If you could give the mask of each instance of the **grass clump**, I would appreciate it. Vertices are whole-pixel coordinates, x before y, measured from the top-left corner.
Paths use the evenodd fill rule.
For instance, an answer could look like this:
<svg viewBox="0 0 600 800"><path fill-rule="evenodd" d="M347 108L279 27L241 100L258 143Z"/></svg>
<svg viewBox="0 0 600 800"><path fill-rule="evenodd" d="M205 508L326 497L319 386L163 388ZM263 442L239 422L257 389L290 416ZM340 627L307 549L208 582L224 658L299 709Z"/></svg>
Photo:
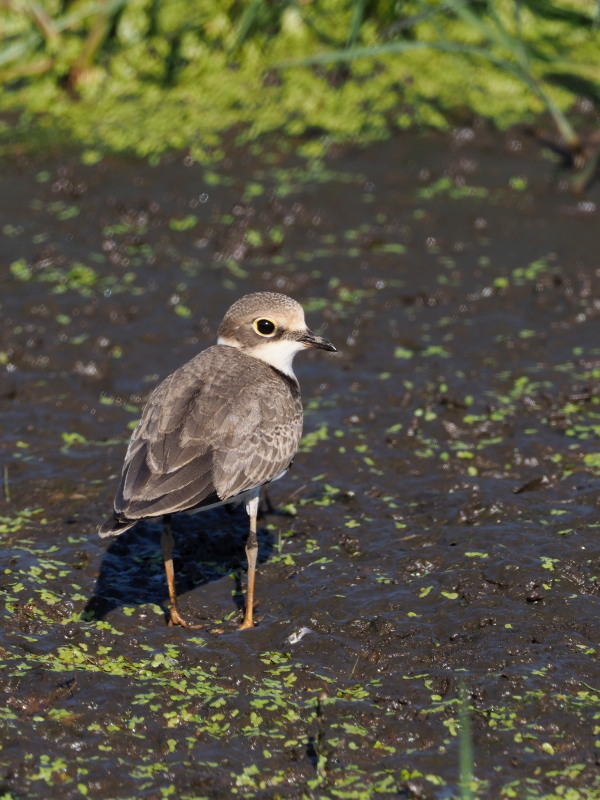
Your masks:
<svg viewBox="0 0 600 800"><path fill-rule="evenodd" d="M536 0L469 3L464 0L414 0L409 4L332 0L303 4L291 0L246 2L200 0L192 5L175 0L158 3L140 0L64 4L58 0L28 5L9 0L0 11L0 19L6 34L0 49L0 72L5 110L17 111L0 128L3 141L52 144L71 137L88 146L131 151L152 158L168 150L186 148L198 159L220 156L224 132L234 130L238 139L249 140L269 132L304 138L307 155L323 149L324 141L383 138L390 130L416 125L440 128L481 115L504 127L549 111L563 140L574 150L582 145L566 113L578 96L599 99L600 29L595 25L594 8L584 0L546 4Z"/></svg>

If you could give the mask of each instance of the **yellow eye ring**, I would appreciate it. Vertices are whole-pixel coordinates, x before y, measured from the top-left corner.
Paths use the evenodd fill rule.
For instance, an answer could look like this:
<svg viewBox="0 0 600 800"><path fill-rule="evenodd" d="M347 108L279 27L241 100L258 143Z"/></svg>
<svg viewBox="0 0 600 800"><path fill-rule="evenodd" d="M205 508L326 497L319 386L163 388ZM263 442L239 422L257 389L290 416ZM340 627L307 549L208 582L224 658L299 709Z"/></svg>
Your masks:
<svg viewBox="0 0 600 800"><path fill-rule="evenodd" d="M271 319L264 317L260 317L253 322L253 327L256 333L267 338L274 336L277 330L277 324Z"/></svg>

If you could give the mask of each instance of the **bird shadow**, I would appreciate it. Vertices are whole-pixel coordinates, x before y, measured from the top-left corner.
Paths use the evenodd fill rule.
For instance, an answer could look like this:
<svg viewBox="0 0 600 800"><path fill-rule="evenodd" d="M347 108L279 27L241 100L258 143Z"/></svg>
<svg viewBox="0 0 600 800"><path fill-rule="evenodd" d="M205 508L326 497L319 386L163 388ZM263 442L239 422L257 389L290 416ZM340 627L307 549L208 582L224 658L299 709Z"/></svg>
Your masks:
<svg viewBox="0 0 600 800"><path fill-rule="evenodd" d="M196 515L178 514L171 517L171 527L175 541L173 557L177 597L195 588L234 573L236 587L232 599L239 610L244 608L241 574L246 568L245 545L249 528L248 516L243 507L226 506L208 510ZM103 557L93 593L81 615L84 620L100 620L117 607L153 604L161 606L168 620L168 591L160 542L163 524L161 518L154 520L144 520L112 540ZM259 526L258 535L259 548L258 563L264 563L270 557L274 546L273 534Z"/></svg>

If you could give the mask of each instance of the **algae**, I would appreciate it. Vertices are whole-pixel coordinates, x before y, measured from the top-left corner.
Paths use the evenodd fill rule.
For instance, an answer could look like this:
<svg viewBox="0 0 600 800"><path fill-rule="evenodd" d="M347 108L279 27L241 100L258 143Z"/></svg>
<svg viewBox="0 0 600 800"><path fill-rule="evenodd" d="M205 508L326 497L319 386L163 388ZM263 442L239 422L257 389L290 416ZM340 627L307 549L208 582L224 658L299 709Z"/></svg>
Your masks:
<svg viewBox="0 0 600 800"><path fill-rule="evenodd" d="M321 156L336 142L379 140L399 129L416 126L443 129L482 117L501 127L534 120L547 111L570 146L579 141L566 114L583 97L590 108L599 98L600 28L594 24L594 12L585 0L548 4L505 0L474 5L461 1L414 0L406 5L337 0L298 4L292 1L272 4L262 0L246 4L201 0L193 4L170 0L159 4L145 0L118 0L105 4L80 2L66 8L56 0L34 6L8 2L0 12L6 38L0 48L0 80L4 86L0 140L5 149L47 147L74 141L87 149L88 157L96 160L104 150L129 151L153 160L169 150L187 149L193 158L213 162L223 156L226 141L249 142L267 134L289 139L289 146L309 157Z"/></svg>

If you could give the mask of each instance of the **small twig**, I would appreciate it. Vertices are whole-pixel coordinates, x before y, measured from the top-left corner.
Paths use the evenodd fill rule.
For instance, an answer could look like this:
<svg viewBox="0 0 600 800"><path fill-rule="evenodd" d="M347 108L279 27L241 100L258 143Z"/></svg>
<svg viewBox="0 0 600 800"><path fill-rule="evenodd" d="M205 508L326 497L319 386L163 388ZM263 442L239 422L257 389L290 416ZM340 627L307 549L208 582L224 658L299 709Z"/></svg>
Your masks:
<svg viewBox="0 0 600 800"><path fill-rule="evenodd" d="M44 57L34 62L22 64L18 66L3 72L2 77L3 81L7 83L18 78L37 75L48 72L54 67L55 59L47 57Z"/></svg>
<svg viewBox="0 0 600 800"><path fill-rule="evenodd" d="M98 50L99 50L109 29L109 20L103 13L96 21L90 31L84 43L81 51L78 57L72 65L69 72L69 81L70 85L75 87L82 82L83 77L90 67Z"/></svg>
<svg viewBox="0 0 600 800"><path fill-rule="evenodd" d="M571 184L574 192L579 194L583 193L593 180L599 170L600 160L600 150L591 153L581 169L575 174L571 180Z"/></svg>
<svg viewBox="0 0 600 800"><path fill-rule="evenodd" d="M10 502L11 498L9 485L8 468L8 464L5 464L3 472L4 474L4 496L6 502Z"/></svg>
<svg viewBox="0 0 600 800"><path fill-rule="evenodd" d="M23 10L32 18L44 37L49 42L55 42L60 39L60 35L51 18L45 10L36 2L26 3Z"/></svg>

